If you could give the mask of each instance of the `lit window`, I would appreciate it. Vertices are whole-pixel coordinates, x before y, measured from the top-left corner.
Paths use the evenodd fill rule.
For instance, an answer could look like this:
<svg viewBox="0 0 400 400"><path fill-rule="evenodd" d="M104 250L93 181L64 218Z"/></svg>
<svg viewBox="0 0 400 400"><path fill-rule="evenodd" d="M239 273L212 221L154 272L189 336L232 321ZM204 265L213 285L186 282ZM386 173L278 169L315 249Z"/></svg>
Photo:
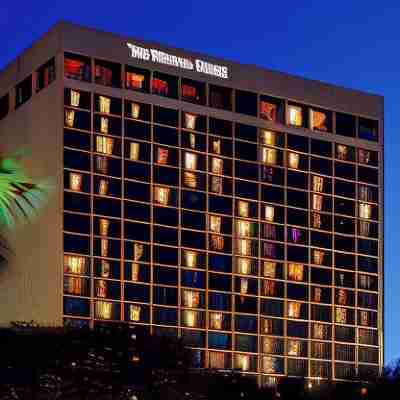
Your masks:
<svg viewBox="0 0 400 400"><path fill-rule="evenodd" d="M369 236L370 234L370 222L366 221L359 221L359 235L362 236Z"/></svg>
<svg viewBox="0 0 400 400"><path fill-rule="evenodd" d="M264 147L262 147L261 150L261 159L264 164L271 165L276 165L277 163L277 150L275 149Z"/></svg>
<svg viewBox="0 0 400 400"><path fill-rule="evenodd" d="M168 82L165 81L157 78L153 78L152 81L152 92L156 94L164 96L168 96L169 89L168 88Z"/></svg>
<svg viewBox="0 0 400 400"><path fill-rule="evenodd" d="M273 332L273 321L270 319L264 319L263 322L263 330L265 334L272 334Z"/></svg>
<svg viewBox="0 0 400 400"><path fill-rule="evenodd" d="M237 228L237 232L238 236L242 237L246 237L251 236L251 223L248 221L239 220L236 222Z"/></svg>
<svg viewBox="0 0 400 400"><path fill-rule="evenodd" d="M249 217L249 204L248 202L239 200L238 203L238 212L239 216L244 217Z"/></svg>
<svg viewBox="0 0 400 400"><path fill-rule="evenodd" d="M79 107L80 103L80 93L74 90L71 90L70 93L70 105L74 107Z"/></svg>
<svg viewBox="0 0 400 400"><path fill-rule="evenodd" d="M314 288L313 293L314 293L313 300L315 302L319 302L317 303L321 302L322 296L322 289L320 288Z"/></svg>
<svg viewBox="0 0 400 400"><path fill-rule="evenodd" d="M74 277L68 276L70 277L66 277L64 287L65 292L69 294L80 296L78 295L84 295L84 293L85 281L81 278Z"/></svg>
<svg viewBox="0 0 400 400"><path fill-rule="evenodd" d="M321 215L317 213L312 213L312 224L313 228L317 228L317 229L321 228L322 223L321 220Z"/></svg>
<svg viewBox="0 0 400 400"><path fill-rule="evenodd" d="M222 175L223 173L223 160L219 158L213 157L212 160L212 167L211 169L213 173Z"/></svg>
<svg viewBox="0 0 400 400"><path fill-rule="evenodd" d="M288 355L291 356L300 356L301 350L301 345L300 341L296 340L288 340L287 344L288 350Z"/></svg>
<svg viewBox="0 0 400 400"><path fill-rule="evenodd" d="M220 233L221 231L221 224L222 218L219 216L211 215L209 216L210 220L210 231L214 232L215 233Z"/></svg>
<svg viewBox="0 0 400 400"><path fill-rule="evenodd" d="M288 107L289 119L289 124L295 126L301 127L303 124L302 112L302 108L298 106L289 105Z"/></svg>
<svg viewBox="0 0 400 400"><path fill-rule="evenodd" d="M101 276L104 278L109 278L110 272L110 264L109 262L105 260L101 260Z"/></svg>
<svg viewBox="0 0 400 400"><path fill-rule="evenodd" d="M360 324L363 326L369 326L369 316L367 311L360 311Z"/></svg>
<svg viewBox="0 0 400 400"><path fill-rule="evenodd" d="M316 192L323 192L323 178L319 176L315 176L314 174L313 179L313 185L312 183L313 191Z"/></svg>
<svg viewBox="0 0 400 400"><path fill-rule="evenodd" d="M144 253L144 245L139 243L134 243L134 260L136 261L140 261Z"/></svg>
<svg viewBox="0 0 400 400"><path fill-rule="evenodd" d="M276 373L276 357L264 356L262 358L262 364L263 372L266 373Z"/></svg>
<svg viewBox="0 0 400 400"><path fill-rule="evenodd" d="M139 159L139 155L140 147L139 143L133 142L131 142L130 145L130 160L136 161Z"/></svg>
<svg viewBox="0 0 400 400"><path fill-rule="evenodd" d="M270 353L274 353L274 339L269 337L263 337L263 352L268 354Z"/></svg>
<svg viewBox="0 0 400 400"><path fill-rule="evenodd" d="M347 293L345 289L339 289L338 292L338 304L341 305L346 305L347 303Z"/></svg>
<svg viewBox="0 0 400 400"><path fill-rule="evenodd" d="M195 134L191 133L189 135L190 148L195 149L196 145L196 138Z"/></svg>
<svg viewBox="0 0 400 400"><path fill-rule="evenodd" d="M136 263L138 262L133 262L131 265L131 280L135 282L138 282L139 280L140 264Z"/></svg>
<svg viewBox="0 0 400 400"><path fill-rule="evenodd" d="M101 179L99 185L99 194L102 195L107 195L108 191L108 181L104 179Z"/></svg>
<svg viewBox="0 0 400 400"><path fill-rule="evenodd" d="M213 139L212 142L212 152L216 154L221 154L221 143L220 139Z"/></svg>
<svg viewBox="0 0 400 400"><path fill-rule="evenodd" d="M359 200L366 201L373 201L372 191L371 188L366 186L360 185L359 188Z"/></svg>
<svg viewBox="0 0 400 400"><path fill-rule="evenodd" d="M129 306L129 312L130 320L133 321L137 322L140 321L140 314L141 310L140 306L131 304Z"/></svg>
<svg viewBox="0 0 400 400"><path fill-rule="evenodd" d="M365 150L363 149L359 149L358 154L358 159L359 163L365 164L369 164L370 163L371 155L370 151Z"/></svg>
<svg viewBox="0 0 400 400"><path fill-rule="evenodd" d="M225 354L222 352L209 351L209 367L213 369L224 369L225 367Z"/></svg>
<svg viewBox="0 0 400 400"><path fill-rule="evenodd" d="M323 112L310 109L311 129L313 130L324 131L324 132L328 130L327 122L327 114Z"/></svg>
<svg viewBox="0 0 400 400"><path fill-rule="evenodd" d="M82 275L86 274L86 258L82 256L64 255L64 264L65 272L73 274Z"/></svg>
<svg viewBox="0 0 400 400"><path fill-rule="evenodd" d="M199 307L200 299L200 293L192 290L183 290L183 305L187 307L194 308L195 308Z"/></svg>
<svg viewBox="0 0 400 400"><path fill-rule="evenodd" d="M75 115L75 111L73 110L65 110L65 124L66 126L71 128L74 127Z"/></svg>
<svg viewBox="0 0 400 400"><path fill-rule="evenodd" d="M108 255L108 248L109 242L108 244L108 239L101 239L101 256L103 257L107 257Z"/></svg>
<svg viewBox="0 0 400 400"><path fill-rule="evenodd" d="M348 147L344 145L338 144L337 143L336 150L336 155L337 159L341 160L345 160L347 159L348 151Z"/></svg>
<svg viewBox="0 0 400 400"><path fill-rule="evenodd" d="M154 196L155 194L155 202L156 202L163 205L168 205L169 201L170 193L170 188L159 187L155 187Z"/></svg>
<svg viewBox="0 0 400 400"><path fill-rule="evenodd" d="M313 327L313 337L316 339L327 339L328 337L328 328L326 325L320 324L314 324Z"/></svg>
<svg viewBox="0 0 400 400"><path fill-rule="evenodd" d="M264 101L260 101L260 117L269 121L271 121L275 122L277 119L277 105L275 104Z"/></svg>
<svg viewBox="0 0 400 400"><path fill-rule="evenodd" d="M197 155L193 153L185 152L185 167L186 169L195 170L197 169Z"/></svg>
<svg viewBox="0 0 400 400"><path fill-rule="evenodd" d="M291 237L292 242L296 243L300 242L301 236L302 235L302 231L300 229L296 228L288 228L290 229Z"/></svg>
<svg viewBox="0 0 400 400"><path fill-rule="evenodd" d="M271 278L275 278L276 276L276 263L274 262L268 261L264 261L264 265L263 272L265 277Z"/></svg>
<svg viewBox="0 0 400 400"><path fill-rule="evenodd" d="M131 103L131 117L134 119L138 119L140 114L140 105L136 103Z"/></svg>
<svg viewBox="0 0 400 400"><path fill-rule="evenodd" d="M291 152L289 152L288 155L288 163L289 167L294 169L298 169L299 165L299 154Z"/></svg>
<svg viewBox="0 0 400 400"><path fill-rule="evenodd" d="M210 329L222 329L223 314L219 312L211 312L210 315Z"/></svg>
<svg viewBox="0 0 400 400"><path fill-rule="evenodd" d="M197 177L195 173L185 171L183 176L184 178L184 184L188 187L192 188L196 188L197 186Z"/></svg>
<svg viewBox="0 0 400 400"><path fill-rule="evenodd" d="M211 236L211 249L214 250L220 251L224 249L224 237L220 235L216 235L214 234L212 235Z"/></svg>
<svg viewBox="0 0 400 400"><path fill-rule="evenodd" d="M243 296L243 294L247 294L248 290L248 279L244 278L240 278L240 292Z"/></svg>
<svg viewBox="0 0 400 400"><path fill-rule="evenodd" d="M217 176L212 176L211 179L211 190L213 193L217 193L221 194L222 192L222 178Z"/></svg>
<svg viewBox="0 0 400 400"><path fill-rule="evenodd" d="M185 98L192 100L198 100L197 92L196 87L185 84L182 84L181 88L182 90L182 97Z"/></svg>
<svg viewBox="0 0 400 400"><path fill-rule="evenodd" d="M303 281L304 277L304 266L301 264L293 263L289 263L288 268L288 276L290 280L299 281Z"/></svg>
<svg viewBox="0 0 400 400"><path fill-rule="evenodd" d="M347 310L344 308L336 308L336 321L337 323L341 323L345 324L347 320Z"/></svg>
<svg viewBox="0 0 400 400"><path fill-rule="evenodd" d="M323 198L321 195L313 194L312 197L312 206L313 210L320 211L322 210L322 206Z"/></svg>
<svg viewBox="0 0 400 400"><path fill-rule="evenodd" d="M295 302L288 302L288 317L291 318L299 318L300 316L301 307L301 303Z"/></svg>
<svg viewBox="0 0 400 400"><path fill-rule="evenodd" d="M106 281L102 280L97 280L96 283L96 296L102 298L106 298L107 296L107 286Z"/></svg>
<svg viewBox="0 0 400 400"><path fill-rule="evenodd" d="M235 368L236 368L243 371L248 371L250 366L250 356L246 354L235 354Z"/></svg>
<svg viewBox="0 0 400 400"><path fill-rule="evenodd" d="M261 143L265 145L269 145L274 146L276 145L276 135L274 132L266 130L261 130Z"/></svg>
<svg viewBox="0 0 400 400"><path fill-rule="evenodd" d="M197 115L192 114L188 113L186 113L184 114L185 128L193 130L195 129L196 123Z"/></svg>
<svg viewBox="0 0 400 400"><path fill-rule="evenodd" d="M249 256L251 252L251 241L247 239L238 239L237 242L237 250L239 255L245 256Z"/></svg>
<svg viewBox="0 0 400 400"><path fill-rule="evenodd" d="M246 275L250 274L251 268L251 263L250 259L244 258L238 258L238 273Z"/></svg>
<svg viewBox="0 0 400 400"><path fill-rule="evenodd" d="M112 303L104 301L97 301L95 304L95 314L96 318L103 319L111 319L112 315Z"/></svg>
<svg viewBox="0 0 400 400"><path fill-rule="evenodd" d="M324 252L325 251L319 250L314 249L313 252L313 263L317 265L321 265L323 264Z"/></svg>
<svg viewBox="0 0 400 400"><path fill-rule="evenodd" d="M109 119L105 117L101 117L100 120L100 132L106 134L108 133L109 123Z"/></svg>
<svg viewBox="0 0 400 400"><path fill-rule="evenodd" d="M143 89L143 84L145 79L144 75L134 73L130 72L126 72L126 85L127 89L131 89L138 90Z"/></svg>
<svg viewBox="0 0 400 400"><path fill-rule="evenodd" d="M103 154L111 155L113 151L114 139L112 138L107 137L103 136L97 136L96 139L96 151L100 153L105 153Z"/></svg>
<svg viewBox="0 0 400 400"><path fill-rule="evenodd" d="M110 113L110 108L111 102L110 98L103 96L99 96L99 98L100 112L105 113Z"/></svg>
<svg viewBox="0 0 400 400"><path fill-rule="evenodd" d="M185 326L190 327L196 327L197 325L198 316L198 312L193 310L184 310L183 313L183 322Z"/></svg>
<svg viewBox="0 0 400 400"><path fill-rule="evenodd" d="M96 156L96 167L98 172L105 174L108 172L108 159L105 157L100 156Z"/></svg>
<svg viewBox="0 0 400 400"><path fill-rule="evenodd" d="M273 222L274 220L274 212L275 210L273 206L267 206L269 205L265 206L265 219L268 221Z"/></svg>
<svg viewBox="0 0 400 400"><path fill-rule="evenodd" d="M265 280L264 282L263 280L264 294L266 296L274 296L276 295L275 291L276 287L276 283L275 281Z"/></svg>
<svg viewBox="0 0 400 400"><path fill-rule="evenodd" d="M157 163L165 165L169 163L168 162L169 150L164 148L158 148L157 151Z"/></svg>
<svg viewBox="0 0 400 400"><path fill-rule="evenodd" d="M74 191L81 191L82 189L82 174L76 173L70 173L69 178L70 189Z"/></svg>
<svg viewBox="0 0 400 400"><path fill-rule="evenodd" d="M359 217L362 218L367 219L371 219L372 210L372 206L370 204L360 203L359 204Z"/></svg>
<svg viewBox="0 0 400 400"><path fill-rule="evenodd" d="M108 233L110 222L109 220L103 218L99 220L99 227L100 235L105 236L109 235L108 234Z"/></svg>
<svg viewBox="0 0 400 400"><path fill-rule="evenodd" d="M371 276L365 275L359 275L359 285L361 289L367 289L367 290L371 289L372 284L372 280Z"/></svg>
<svg viewBox="0 0 400 400"><path fill-rule="evenodd" d="M197 266L197 253L193 251L185 250L184 253L185 265L190 268L198 267Z"/></svg>

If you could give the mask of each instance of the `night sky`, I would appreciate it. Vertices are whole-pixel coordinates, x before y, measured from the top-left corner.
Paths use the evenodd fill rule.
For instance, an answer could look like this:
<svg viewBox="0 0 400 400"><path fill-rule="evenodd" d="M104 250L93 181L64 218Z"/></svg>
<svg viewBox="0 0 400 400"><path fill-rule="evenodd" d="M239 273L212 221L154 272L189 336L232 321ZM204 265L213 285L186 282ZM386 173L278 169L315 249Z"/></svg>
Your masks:
<svg viewBox="0 0 400 400"><path fill-rule="evenodd" d="M399 106L400 36L400 6L397 1L378 2L354 0L328 2L314 1L240 1L236 0L170 1L120 0L116 1L52 0L2 0L0 6L0 70L60 19L128 36L150 40L244 63L257 65L339 85L379 94L385 96L385 181L386 185L385 204L385 307L385 356L386 364L400 355L400 291L397 286L400 281L398 230L400 225L400 217L394 205L400 204L400 186L397 180L400 175L400 165L395 160L400 156L400 118L395 116Z"/></svg>

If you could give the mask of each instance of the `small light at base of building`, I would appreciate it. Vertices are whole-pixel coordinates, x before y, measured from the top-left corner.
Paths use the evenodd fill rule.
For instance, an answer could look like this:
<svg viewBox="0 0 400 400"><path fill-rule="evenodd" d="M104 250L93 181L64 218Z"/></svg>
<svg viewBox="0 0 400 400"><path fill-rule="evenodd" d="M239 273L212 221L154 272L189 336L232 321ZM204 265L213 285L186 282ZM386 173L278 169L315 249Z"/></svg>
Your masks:
<svg viewBox="0 0 400 400"><path fill-rule="evenodd" d="M365 387L361 388L361 395L363 396L367 395L368 391L369 390Z"/></svg>

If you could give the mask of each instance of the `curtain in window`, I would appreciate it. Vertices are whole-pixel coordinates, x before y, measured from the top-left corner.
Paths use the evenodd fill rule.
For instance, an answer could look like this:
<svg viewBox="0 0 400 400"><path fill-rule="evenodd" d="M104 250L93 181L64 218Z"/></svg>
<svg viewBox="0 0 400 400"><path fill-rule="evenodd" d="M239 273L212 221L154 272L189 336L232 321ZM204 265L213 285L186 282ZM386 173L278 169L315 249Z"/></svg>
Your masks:
<svg viewBox="0 0 400 400"><path fill-rule="evenodd" d="M99 96L99 104L100 112L105 113L110 113L110 110L111 102L110 98L103 96Z"/></svg>
<svg viewBox="0 0 400 400"><path fill-rule="evenodd" d="M327 114L323 112L314 110L310 110L312 128L313 130L324 131L324 132L328 130L327 123Z"/></svg>
<svg viewBox="0 0 400 400"><path fill-rule="evenodd" d="M185 264L186 266L192 268L197 267L197 253L193 251L184 250L184 256Z"/></svg>
<svg viewBox="0 0 400 400"><path fill-rule="evenodd" d="M291 152L289 152L288 155L288 163L289 167L294 169L298 169L299 165L299 162L300 158L299 154Z"/></svg>
<svg viewBox="0 0 400 400"><path fill-rule="evenodd" d="M298 318L300 317L301 307L301 303L295 302L288 302L288 317L291 318Z"/></svg>
<svg viewBox="0 0 400 400"><path fill-rule="evenodd" d="M134 89L138 90L139 89L143 89L143 84L145 79L144 75L134 73L130 72L126 72L126 85L127 89Z"/></svg>
<svg viewBox="0 0 400 400"><path fill-rule="evenodd" d="M70 94L70 105L74 107L79 107L80 103L80 93L76 91L71 89Z"/></svg>
<svg viewBox="0 0 400 400"><path fill-rule="evenodd" d="M216 154L221 154L221 140L219 139L213 139L212 142L212 152Z"/></svg>
<svg viewBox="0 0 400 400"><path fill-rule="evenodd" d="M138 119L140 114L140 105L132 102L131 105L131 117L134 119Z"/></svg>
<svg viewBox="0 0 400 400"><path fill-rule="evenodd" d="M296 126L301 126L303 125L302 108L298 106L289 105L289 124Z"/></svg>
<svg viewBox="0 0 400 400"><path fill-rule="evenodd" d="M293 263L289 263L288 268L288 276L290 280L299 281L303 281L304 279L304 268L303 264Z"/></svg>
<svg viewBox="0 0 400 400"><path fill-rule="evenodd" d="M269 165L276 165L277 163L277 150L275 149L264 147L262 147L261 150L261 159L264 164Z"/></svg>
<svg viewBox="0 0 400 400"><path fill-rule="evenodd" d="M137 305L130 304L129 307L129 312L130 320L135 322L140 321L140 317L141 307Z"/></svg>
<svg viewBox="0 0 400 400"><path fill-rule="evenodd" d="M183 175L184 181L185 186L192 188L196 188L197 186L197 177L195 173L185 171Z"/></svg>
<svg viewBox="0 0 400 400"><path fill-rule="evenodd" d="M263 270L264 277L273 278L277 277L276 276L276 263L274 262L268 261L264 261L263 266L264 267Z"/></svg>
<svg viewBox="0 0 400 400"><path fill-rule="evenodd" d="M102 298L106 298L107 296L107 282L103 280L97 280L96 283L96 296Z"/></svg>
<svg viewBox="0 0 400 400"><path fill-rule="evenodd" d="M260 101L260 117L269 121L274 121L274 123L277 119L277 105L275 104L264 101Z"/></svg>
<svg viewBox="0 0 400 400"><path fill-rule="evenodd" d="M244 217L248 217L249 215L249 204L248 202L239 200L238 203L238 212L239 216Z"/></svg>
<svg viewBox="0 0 400 400"><path fill-rule="evenodd" d="M210 329L222 329L223 314L218 312L211 312L210 315Z"/></svg>
<svg viewBox="0 0 400 400"><path fill-rule="evenodd" d="M260 142L265 145L269 145L274 146L276 145L276 135L274 132L266 130L261 130L260 135Z"/></svg>
<svg viewBox="0 0 400 400"><path fill-rule="evenodd" d="M185 128L193 130L195 129L196 123L197 115L196 115L189 113L184 113L184 123Z"/></svg>
<svg viewBox="0 0 400 400"><path fill-rule="evenodd" d="M64 268L66 273L70 273L74 274L83 275L87 273L86 268L86 258L82 256L64 255Z"/></svg>
<svg viewBox="0 0 400 400"><path fill-rule="evenodd" d="M109 278L110 274L110 264L109 262L105 260L101 260L101 276L104 278Z"/></svg>
<svg viewBox="0 0 400 400"><path fill-rule="evenodd" d="M99 231L101 236L107 236L108 234L108 233L110 222L109 220L102 218L100 219L99 220Z"/></svg>
<svg viewBox="0 0 400 400"><path fill-rule="evenodd" d="M155 202L156 202L163 205L168 205L170 196L170 188L160 187L155 187L155 194L154 192Z"/></svg>
<svg viewBox="0 0 400 400"><path fill-rule="evenodd" d="M72 128L74 127L75 117L75 111L73 110L65 110L65 125L68 127Z"/></svg>
<svg viewBox="0 0 400 400"><path fill-rule="evenodd" d="M96 301L95 304L95 317L101 319L111 319L112 317L112 304L111 302L101 301Z"/></svg>
<svg viewBox="0 0 400 400"><path fill-rule="evenodd" d="M223 161L221 158L213 157L212 160L212 169L211 167L212 173L213 173L221 175L223 174Z"/></svg>
<svg viewBox="0 0 400 400"><path fill-rule="evenodd" d="M69 185L71 190L76 191L81 191L82 189L82 183L83 179L82 178L82 174L76 173L70 173L69 176Z"/></svg>
<svg viewBox="0 0 400 400"><path fill-rule="evenodd" d="M315 176L314 174L313 179L313 191L316 192L323 192L323 186L324 178L319 176Z"/></svg>
<svg viewBox="0 0 400 400"><path fill-rule="evenodd" d="M140 158L139 157L140 144L136 142L131 142L130 145L130 160L136 161Z"/></svg>

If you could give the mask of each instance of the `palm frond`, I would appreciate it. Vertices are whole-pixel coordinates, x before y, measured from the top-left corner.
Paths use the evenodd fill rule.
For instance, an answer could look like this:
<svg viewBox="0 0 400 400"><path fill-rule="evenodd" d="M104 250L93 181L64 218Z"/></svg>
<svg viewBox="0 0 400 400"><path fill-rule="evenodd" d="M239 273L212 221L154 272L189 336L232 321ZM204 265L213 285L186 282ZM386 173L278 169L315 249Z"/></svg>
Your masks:
<svg viewBox="0 0 400 400"><path fill-rule="evenodd" d="M23 167L19 161L18 157L7 157L0 160L0 225L12 226L19 222L25 222L31 220L46 201L47 195L51 189L51 185L49 181L35 182L25 174Z"/></svg>

